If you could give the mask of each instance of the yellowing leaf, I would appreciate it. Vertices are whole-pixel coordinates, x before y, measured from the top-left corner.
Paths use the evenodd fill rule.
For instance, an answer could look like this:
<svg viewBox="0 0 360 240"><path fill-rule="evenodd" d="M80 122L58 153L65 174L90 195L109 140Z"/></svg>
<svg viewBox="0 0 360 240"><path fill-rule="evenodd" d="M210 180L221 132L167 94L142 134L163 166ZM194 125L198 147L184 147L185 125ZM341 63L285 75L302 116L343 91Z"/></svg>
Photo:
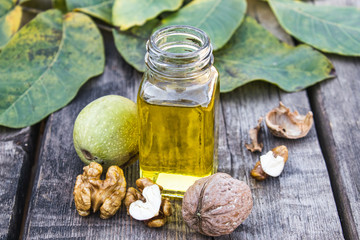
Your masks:
<svg viewBox="0 0 360 240"><path fill-rule="evenodd" d="M360 56L360 9L352 7L324 6L315 6L311 4L298 1L284 0L270 0L270 5L283 28L289 33L301 41L309 44L322 51L327 52L350 56Z"/></svg>
<svg viewBox="0 0 360 240"><path fill-rule="evenodd" d="M147 21L156 17L162 12L167 11L174 11L181 7L183 0L115 0L113 8L113 24L120 27L120 30L126 30L134 26L141 26Z"/></svg>
<svg viewBox="0 0 360 240"><path fill-rule="evenodd" d="M113 29L113 34L116 47L119 52L126 61L132 66L136 69L141 72L145 72L145 64L144 59L146 52L146 43L150 36L153 30L158 24L159 20L155 19L148 22L144 25L140 27L134 27L127 31L123 32Z"/></svg>
<svg viewBox="0 0 360 240"><path fill-rule="evenodd" d="M75 11L79 11L102 20L107 23L112 24L112 9L114 1L115 0L66 0L67 6L70 11L74 10Z"/></svg>
<svg viewBox="0 0 360 240"><path fill-rule="evenodd" d="M190 25L204 30L208 35L215 50L219 49L224 46L241 23L245 15L247 5L245 0L194 0L178 11L162 20L162 25L158 27L160 28L171 25Z"/></svg>
<svg viewBox="0 0 360 240"><path fill-rule="evenodd" d="M0 48L2 48L16 32L19 29L22 15L22 10L20 6L16 6L16 0L1 0L0 3Z"/></svg>
<svg viewBox="0 0 360 240"><path fill-rule="evenodd" d="M96 26L89 17L80 13L69 13L63 17L59 10L49 10L39 14L19 31L12 38L0 54L0 125L17 128L31 125L39 121L51 113L61 108L73 99L79 89L90 77L102 73L104 66L104 51L102 37Z"/></svg>
<svg viewBox="0 0 360 240"><path fill-rule="evenodd" d="M333 69L332 64L324 55L308 46L302 45L295 47L290 46L284 43L280 43L278 39L269 33L252 18L247 17L228 43L225 47L214 53L215 65L220 73L220 88L221 92L228 92L251 81L258 80L263 80L274 84L286 91L297 91L303 89L327 78L334 77L331 73Z"/></svg>

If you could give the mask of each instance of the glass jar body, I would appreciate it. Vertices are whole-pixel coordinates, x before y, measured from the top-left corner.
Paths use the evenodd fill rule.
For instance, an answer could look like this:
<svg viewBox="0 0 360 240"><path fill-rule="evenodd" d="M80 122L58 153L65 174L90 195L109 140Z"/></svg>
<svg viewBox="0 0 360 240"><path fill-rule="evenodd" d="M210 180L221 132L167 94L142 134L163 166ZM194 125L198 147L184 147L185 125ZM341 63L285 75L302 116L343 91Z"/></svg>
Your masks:
<svg viewBox="0 0 360 240"><path fill-rule="evenodd" d="M219 84L218 73L214 65L210 64L196 75L175 79L157 74L149 67L145 72L140 86L137 100L140 132L139 147L139 154L140 176L150 178L164 188L163 195L174 197L182 197L185 192L196 180L210 175L217 171L218 161L217 153L218 143L218 121L219 95Z"/></svg>

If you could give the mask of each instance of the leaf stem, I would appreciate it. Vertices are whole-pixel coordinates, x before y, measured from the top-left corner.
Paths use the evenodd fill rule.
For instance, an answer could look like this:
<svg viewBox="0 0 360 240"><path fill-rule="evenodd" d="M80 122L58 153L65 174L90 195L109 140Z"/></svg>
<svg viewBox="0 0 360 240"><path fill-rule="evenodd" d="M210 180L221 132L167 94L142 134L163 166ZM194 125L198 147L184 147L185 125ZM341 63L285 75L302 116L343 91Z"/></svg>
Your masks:
<svg viewBox="0 0 360 240"><path fill-rule="evenodd" d="M107 31L112 32L113 29L115 29L115 27L112 27L112 26L99 23L95 22L96 25L101 29Z"/></svg>
<svg viewBox="0 0 360 240"><path fill-rule="evenodd" d="M37 14L43 12L43 10L38 9L29 7L21 6L24 12L25 11L31 13Z"/></svg>

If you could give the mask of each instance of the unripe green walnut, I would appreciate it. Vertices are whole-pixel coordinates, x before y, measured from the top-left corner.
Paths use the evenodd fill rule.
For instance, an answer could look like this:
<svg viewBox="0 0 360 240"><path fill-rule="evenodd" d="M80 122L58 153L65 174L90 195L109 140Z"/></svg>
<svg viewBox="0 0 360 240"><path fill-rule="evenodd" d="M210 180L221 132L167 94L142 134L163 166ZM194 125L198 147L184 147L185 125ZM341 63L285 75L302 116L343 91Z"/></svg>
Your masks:
<svg viewBox="0 0 360 240"><path fill-rule="evenodd" d="M113 165L123 166L131 160L137 157L138 149L138 133L137 110L136 104L132 101L123 97L115 95L108 95L95 100L86 106L79 114L75 122L73 132L73 140L75 149L80 158L86 165L93 161L100 163L105 169Z"/></svg>

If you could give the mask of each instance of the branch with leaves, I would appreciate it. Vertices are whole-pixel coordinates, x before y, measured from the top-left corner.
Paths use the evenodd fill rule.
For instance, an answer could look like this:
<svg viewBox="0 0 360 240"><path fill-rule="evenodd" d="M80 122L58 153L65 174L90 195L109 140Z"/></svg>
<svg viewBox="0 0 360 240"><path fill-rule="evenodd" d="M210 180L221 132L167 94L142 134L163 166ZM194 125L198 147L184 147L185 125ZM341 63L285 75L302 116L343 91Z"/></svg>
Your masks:
<svg viewBox="0 0 360 240"><path fill-rule="evenodd" d="M294 47L281 42L253 19L245 15L247 6L246 0L195 0L191 1L175 0L137 1L115 0L52 0L53 8L40 13L32 20L19 30L23 10L30 10L25 5L33 0L1 0L0 6L0 125L18 128L31 125L40 121L46 116L68 104L75 96L79 89L89 78L101 74L104 68L104 44L97 26L104 26L113 33L116 47L124 59L141 73L145 70L144 56L146 51L145 43L156 29L171 25L189 25L197 27L207 32L214 48L215 64L221 75L221 92L231 91L251 81L260 80L269 82L286 91L297 91L334 76L333 66L326 56L313 48L326 52L349 56L360 56L360 10L352 7L316 6L309 3L287 0L269 0L269 4L282 27L291 35L305 44ZM90 17L98 19L104 24L96 24Z"/></svg>

